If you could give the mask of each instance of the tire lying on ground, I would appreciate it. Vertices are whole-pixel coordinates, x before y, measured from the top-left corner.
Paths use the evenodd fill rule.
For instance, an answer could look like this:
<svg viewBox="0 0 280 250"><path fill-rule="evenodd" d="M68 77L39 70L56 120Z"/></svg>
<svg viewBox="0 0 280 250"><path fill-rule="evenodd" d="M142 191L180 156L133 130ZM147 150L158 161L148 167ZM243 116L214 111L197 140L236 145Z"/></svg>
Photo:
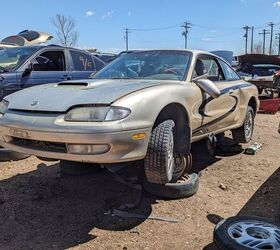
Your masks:
<svg viewBox="0 0 280 250"><path fill-rule="evenodd" d="M197 192L199 185L199 178L198 174L194 173L190 174L185 174L175 183L157 184L149 182L148 180L144 178L143 182L143 186L146 191L156 196L169 199L176 199L185 198L189 197L193 195Z"/></svg>
<svg viewBox="0 0 280 250"><path fill-rule="evenodd" d="M217 224L214 230L214 234L213 239L214 249L221 250L238 250L261 249L280 249L280 226L266 219L258 217L244 216L235 216L222 221Z"/></svg>
<svg viewBox="0 0 280 250"><path fill-rule="evenodd" d="M94 173L98 173L102 171L102 169L100 165L98 164L84 163L76 162L61 160L60 163L60 172L63 174L76 176L74 175L84 175Z"/></svg>
<svg viewBox="0 0 280 250"><path fill-rule="evenodd" d="M27 154L17 152L9 150L5 148L0 147L0 162L7 161L15 161L24 159L28 157L30 156Z"/></svg>
<svg viewBox="0 0 280 250"><path fill-rule="evenodd" d="M255 118L254 109L253 111L252 107L248 106L247 109L245 119L243 125L239 128L232 130L232 135L235 142L240 143L248 143L251 139L253 133L254 127L254 116Z"/></svg>
<svg viewBox="0 0 280 250"><path fill-rule="evenodd" d="M164 184L170 182L172 178L174 169L174 158L173 154L174 144L173 130L175 126L174 121L170 120L166 120L153 129L148 146L147 152L146 156L144 160L144 168L146 177L149 182L160 184Z"/></svg>

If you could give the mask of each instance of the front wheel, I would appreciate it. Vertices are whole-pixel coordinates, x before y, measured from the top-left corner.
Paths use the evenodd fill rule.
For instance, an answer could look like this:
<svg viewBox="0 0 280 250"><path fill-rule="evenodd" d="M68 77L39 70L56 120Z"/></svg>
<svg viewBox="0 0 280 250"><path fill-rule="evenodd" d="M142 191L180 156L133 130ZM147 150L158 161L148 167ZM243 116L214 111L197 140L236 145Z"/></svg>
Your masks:
<svg viewBox="0 0 280 250"><path fill-rule="evenodd" d="M238 143L247 143L251 140L254 128L254 115L255 117L254 110L253 111L252 107L248 106L247 109L245 119L243 125L239 128L232 130L232 134L234 141L236 141Z"/></svg>
<svg viewBox="0 0 280 250"><path fill-rule="evenodd" d="M174 143L173 130L175 126L174 121L170 120L166 120L158 125L152 132L148 146L147 152L146 156L144 160L144 168L146 177L149 182L154 183L161 184L165 184L171 181L173 175L175 163L173 149L174 151Z"/></svg>

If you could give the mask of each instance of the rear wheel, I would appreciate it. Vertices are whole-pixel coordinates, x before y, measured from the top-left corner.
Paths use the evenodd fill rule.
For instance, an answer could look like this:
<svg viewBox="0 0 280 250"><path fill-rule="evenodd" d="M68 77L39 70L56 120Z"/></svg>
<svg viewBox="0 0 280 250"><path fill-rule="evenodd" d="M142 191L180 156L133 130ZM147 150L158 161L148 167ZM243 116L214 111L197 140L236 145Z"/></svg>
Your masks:
<svg viewBox="0 0 280 250"><path fill-rule="evenodd" d="M175 126L174 121L170 120L166 120L158 125L152 132L148 146L147 152L146 156L144 160L144 168L146 177L149 182L160 184L165 184L171 181L173 175L174 167L175 163L173 149L174 151L174 143L173 130Z"/></svg>
<svg viewBox="0 0 280 250"><path fill-rule="evenodd" d="M240 128L232 130L232 135L234 140L238 143L247 143L251 140L254 128L254 110L251 108L253 107L248 106L247 109L245 119L243 124Z"/></svg>

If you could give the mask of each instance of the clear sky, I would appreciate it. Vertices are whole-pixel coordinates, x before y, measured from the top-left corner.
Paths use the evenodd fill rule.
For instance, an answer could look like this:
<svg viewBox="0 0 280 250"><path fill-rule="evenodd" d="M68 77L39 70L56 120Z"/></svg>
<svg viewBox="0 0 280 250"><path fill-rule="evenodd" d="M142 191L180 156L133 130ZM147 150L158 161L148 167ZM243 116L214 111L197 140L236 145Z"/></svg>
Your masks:
<svg viewBox="0 0 280 250"><path fill-rule="evenodd" d="M119 51L125 49L124 34L124 28L137 29L149 29L170 27L172 28L150 31L132 31L129 35L129 49L161 48L183 48L184 42L182 35L182 25L185 20L193 24L189 34L189 47L198 49L211 50L223 49L232 50L236 53L242 53L244 49L243 26L248 25L257 27L255 34L255 41L261 41L261 35L257 34L265 28L270 29L267 25L270 21L276 23L275 30L279 33L280 13L280 1L274 0L138 0L47 0L5 1L1 0L0 31L0 39L26 29L33 29L48 32L55 36L55 30L50 20L58 13L73 17L76 21L77 28L79 35L79 48L93 47L103 51ZM267 35L267 45L269 40Z"/></svg>

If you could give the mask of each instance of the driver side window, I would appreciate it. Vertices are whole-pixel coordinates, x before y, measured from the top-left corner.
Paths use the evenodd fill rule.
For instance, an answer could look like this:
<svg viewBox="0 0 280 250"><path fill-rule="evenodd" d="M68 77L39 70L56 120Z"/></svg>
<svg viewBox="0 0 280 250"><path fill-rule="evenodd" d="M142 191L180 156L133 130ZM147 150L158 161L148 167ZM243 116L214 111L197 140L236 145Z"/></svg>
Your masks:
<svg viewBox="0 0 280 250"><path fill-rule="evenodd" d="M36 71L66 71L65 62L64 52L62 51L47 51L42 53L37 57L36 57L35 61L33 64L33 70Z"/></svg>
<svg viewBox="0 0 280 250"><path fill-rule="evenodd" d="M223 73L217 62L214 58L198 58L196 64L195 69L193 74L193 78L196 78L202 76L206 76L202 78L205 78L215 82L225 80Z"/></svg>

